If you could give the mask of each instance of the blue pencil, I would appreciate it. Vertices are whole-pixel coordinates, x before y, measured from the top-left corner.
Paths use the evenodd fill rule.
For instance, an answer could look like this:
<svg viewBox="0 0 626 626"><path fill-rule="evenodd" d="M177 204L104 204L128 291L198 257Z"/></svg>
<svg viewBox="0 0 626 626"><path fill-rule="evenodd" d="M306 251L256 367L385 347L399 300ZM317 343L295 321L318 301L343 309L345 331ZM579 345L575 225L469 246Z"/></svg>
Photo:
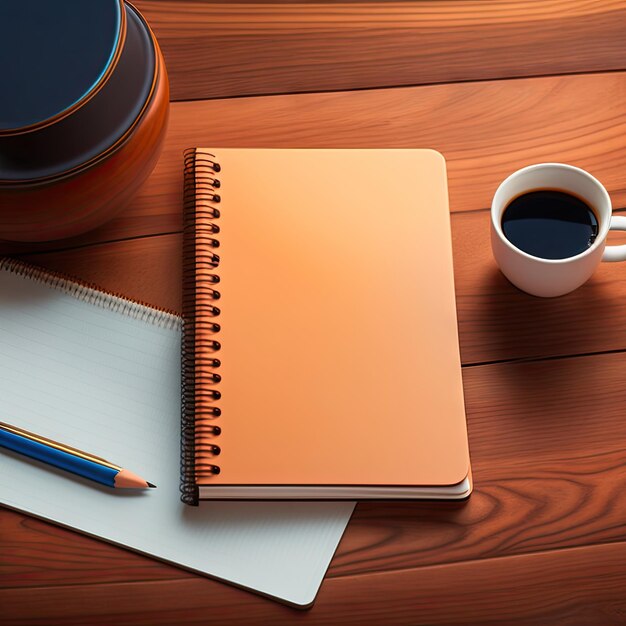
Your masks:
<svg viewBox="0 0 626 626"><path fill-rule="evenodd" d="M13 451L113 488L155 488L156 486L128 470L100 458L5 423L0 422L0 446Z"/></svg>

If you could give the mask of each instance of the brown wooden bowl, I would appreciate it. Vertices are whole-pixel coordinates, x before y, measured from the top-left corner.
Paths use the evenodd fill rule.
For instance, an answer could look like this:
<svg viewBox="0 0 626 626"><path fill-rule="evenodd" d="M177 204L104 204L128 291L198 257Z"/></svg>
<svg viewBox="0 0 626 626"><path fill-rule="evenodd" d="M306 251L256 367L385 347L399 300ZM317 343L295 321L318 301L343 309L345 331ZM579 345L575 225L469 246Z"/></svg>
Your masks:
<svg viewBox="0 0 626 626"><path fill-rule="evenodd" d="M110 219L125 206L151 172L157 162L164 137L169 113L169 86L164 60L155 37L137 10L122 0L110 0L108 28L117 28L110 53L105 67L99 67L89 90L58 112L52 104L44 119L19 118L26 107L5 112L4 124L0 104L0 239L33 242L71 237L97 227ZM102 16L95 14L93 28L101 28ZM75 0L77 9L87 11L85 0ZM51 0L41 0L42 10L46 11ZM35 116L40 105L33 97ZM16 8L16 19L21 19L20 11ZM73 92L67 99L76 98Z"/></svg>

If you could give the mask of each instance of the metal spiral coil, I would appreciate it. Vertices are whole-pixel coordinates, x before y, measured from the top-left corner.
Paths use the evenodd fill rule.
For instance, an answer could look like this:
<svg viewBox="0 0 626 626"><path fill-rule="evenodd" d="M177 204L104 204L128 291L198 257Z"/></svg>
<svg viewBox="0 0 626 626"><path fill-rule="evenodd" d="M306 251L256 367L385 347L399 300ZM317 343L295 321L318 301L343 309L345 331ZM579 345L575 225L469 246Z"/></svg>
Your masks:
<svg viewBox="0 0 626 626"><path fill-rule="evenodd" d="M221 294L215 287L221 280L214 271L219 265L221 257L213 251L221 245L215 235L219 234L221 228L215 222L221 215L217 206L222 198L216 191L222 187L217 175L222 169L212 155L192 149L185 152L183 255L183 320L182 365L183 371L181 453L181 499L187 504L198 505L198 482L219 474L222 468L214 462L222 450L213 440L222 433L222 427L211 422L222 415L221 409L214 403L221 398L221 392L213 387L223 379L216 371L222 363L212 355L221 349L221 343L213 336L221 331L221 326L215 319L222 311L213 303L220 299Z"/></svg>
<svg viewBox="0 0 626 626"><path fill-rule="evenodd" d="M0 269L8 271L16 275L46 284L50 287L70 295L79 300L87 302L93 305L115 311L129 317L150 323L164 328L175 329L180 327L180 318L176 313L136 300L132 300L119 293L105 290L94 284L50 270L40 268L20 260L7 257L0 257Z"/></svg>

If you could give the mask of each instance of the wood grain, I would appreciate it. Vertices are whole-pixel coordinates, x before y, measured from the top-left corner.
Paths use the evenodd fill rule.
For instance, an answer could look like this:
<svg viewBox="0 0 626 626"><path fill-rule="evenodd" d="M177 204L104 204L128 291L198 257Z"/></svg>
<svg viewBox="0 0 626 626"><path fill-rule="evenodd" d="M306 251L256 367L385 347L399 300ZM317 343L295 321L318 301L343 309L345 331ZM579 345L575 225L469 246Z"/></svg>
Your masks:
<svg viewBox="0 0 626 626"><path fill-rule="evenodd" d="M527 461L532 467L492 463L475 469L476 490L467 504L439 503L360 503L328 572L327 579L471 560L531 553L544 550L626 539L626 510L614 504L621 500L626 481L624 467L626 456L622 451L561 460L535 461L530 454ZM77 584L100 584L138 580L174 580L194 578L193 574L15 512L2 511L0 515L0 536L4 536L0 588L17 588Z"/></svg>
<svg viewBox="0 0 626 626"><path fill-rule="evenodd" d="M626 485L625 352L575 357L571 355L624 350L626 286L620 266L605 266L586 287L560 300L535 300L517 292L495 270L487 243L488 207L497 183L518 166L554 159L585 167L607 185L616 207L625 209L626 72L623 57L626 1L505 0L292 2L286 1L136 0L158 36L165 53L175 99L329 90L337 92L174 103L163 158L135 201L115 220L86 236L37 246L0 245L2 252L20 252L31 260L173 310L180 310L180 219L183 149L191 145L305 147L433 147L448 160L460 333L470 442L476 491L468 503L363 503L358 506L313 609L305 614L13 511L0 511L0 622L8 624L277 624L293 622L375 624L617 624L626 622L626 508L622 502ZM342 90L403 85L423 86L347 92ZM529 76L583 72L600 73L536 78Z"/></svg>
<svg viewBox="0 0 626 626"><path fill-rule="evenodd" d="M34 589L0 590L0 603L5 615L4 624L52 625L165 624L245 624L253 625L306 623L311 624L367 624L406 625L426 624L537 625L554 624L611 626L624 623L626 615L626 544L619 543L528 555L325 580L312 611L302 613L220 584L198 578L175 581L148 582L102 585L73 585Z"/></svg>
<svg viewBox="0 0 626 626"><path fill-rule="evenodd" d="M517 290L499 272L492 257L489 240L489 215L487 211L453 213L452 227L457 307L462 361L465 365L495 361L604 352L626 348L626 274L621 264L602 264L590 282L575 292L556 299L533 298ZM181 312L181 243L179 234L151 237L52 253L21 255L23 259L68 274L79 274L80 278L97 284L104 288L177 312Z"/></svg>
<svg viewBox="0 0 626 626"><path fill-rule="evenodd" d="M172 93L175 100L311 91L338 90L407 85L624 69L623 44L626 33L626 3L620 1L569 2L562 0L510 1L506 0L404 1L231 2L164 0L137 0L137 5L149 21L163 48L171 78Z"/></svg>
<svg viewBox="0 0 626 626"><path fill-rule="evenodd" d="M497 185L513 170L533 162L560 161L583 167L599 178L608 189L616 207L626 207L626 152L623 148L626 131L626 73L574 76L432 86L401 89L179 103L172 105L170 126L161 160L145 186L126 211L105 226L79 238L45 245L0 245L1 252L77 247L89 243L177 231L181 229L182 151L191 145L237 147L431 147L443 152L448 164L450 203L452 212L479 210L488 207ZM278 183L284 172L272 172Z"/></svg>

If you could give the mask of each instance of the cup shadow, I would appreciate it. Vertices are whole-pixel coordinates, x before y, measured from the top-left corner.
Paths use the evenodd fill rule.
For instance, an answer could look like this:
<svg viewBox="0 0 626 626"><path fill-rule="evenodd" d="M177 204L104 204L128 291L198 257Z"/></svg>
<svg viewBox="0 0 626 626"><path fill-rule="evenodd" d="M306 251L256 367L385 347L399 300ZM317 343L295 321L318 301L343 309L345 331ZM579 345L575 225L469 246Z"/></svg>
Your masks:
<svg viewBox="0 0 626 626"><path fill-rule="evenodd" d="M614 335L608 332L607 327L612 321L619 306L618 294L612 293L609 285L595 277L574 292L555 298L542 298L529 295L514 287L493 263L486 270L477 287L480 296L474 305L465 307L465 317L460 324L463 365L507 361L564 357L615 349Z"/></svg>

